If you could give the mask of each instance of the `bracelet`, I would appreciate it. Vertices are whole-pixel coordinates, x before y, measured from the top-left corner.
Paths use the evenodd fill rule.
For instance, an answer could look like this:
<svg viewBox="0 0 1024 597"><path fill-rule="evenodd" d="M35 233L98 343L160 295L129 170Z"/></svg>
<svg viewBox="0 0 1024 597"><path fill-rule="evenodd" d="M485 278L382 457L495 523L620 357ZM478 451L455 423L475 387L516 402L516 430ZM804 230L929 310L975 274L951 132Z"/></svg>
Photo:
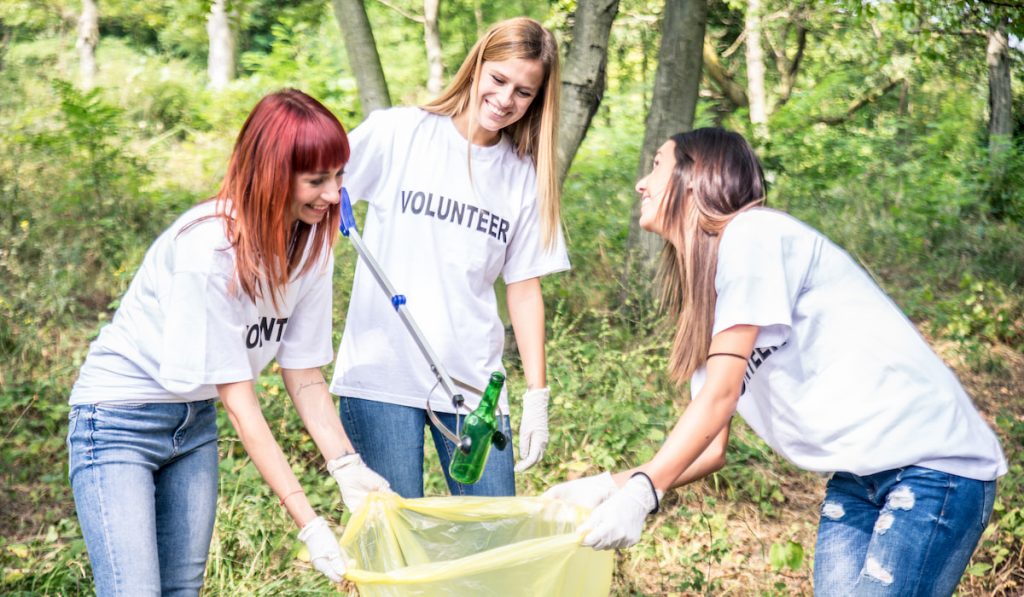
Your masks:
<svg viewBox="0 0 1024 597"><path fill-rule="evenodd" d="M293 496L297 494L304 493L303 489L300 488L291 492L284 496L279 499L280 506L284 506L286 500Z"/></svg>
<svg viewBox="0 0 1024 597"><path fill-rule="evenodd" d="M647 474L641 471L638 471L631 475L631 479L638 476L642 476L648 483L651 489L652 494L654 498L655 503L655 507L648 513L649 515L658 513L660 508L660 501L658 497L657 492L651 479Z"/></svg>
<svg viewBox="0 0 1024 597"><path fill-rule="evenodd" d="M741 359L747 362L748 358L738 354L725 352L719 352L717 353L712 353L707 356L707 359L718 356L729 356Z"/></svg>

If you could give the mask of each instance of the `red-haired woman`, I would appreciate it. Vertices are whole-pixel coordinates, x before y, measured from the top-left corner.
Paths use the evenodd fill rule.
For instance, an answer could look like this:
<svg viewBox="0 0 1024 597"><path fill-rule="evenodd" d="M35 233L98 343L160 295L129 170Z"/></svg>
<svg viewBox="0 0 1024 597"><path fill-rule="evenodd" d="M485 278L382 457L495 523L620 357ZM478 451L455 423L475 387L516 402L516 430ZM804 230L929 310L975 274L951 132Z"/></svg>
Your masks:
<svg viewBox="0 0 1024 597"><path fill-rule="evenodd" d="M217 434L214 400L220 399L253 462L299 527L315 567L336 582L346 570L333 531L313 510L263 416L252 382L272 359L276 359L291 400L321 453L335 465L346 505L358 504L367 491L387 490L387 483L363 465L340 424L319 367L331 362L332 248L339 220L338 195L350 148L343 126L323 105L300 91L286 90L265 96L252 111L238 136L225 178L216 197L187 211L152 244L111 322L94 341L71 394L68 439L71 484L99 595L198 594L202 584L217 503Z"/></svg>

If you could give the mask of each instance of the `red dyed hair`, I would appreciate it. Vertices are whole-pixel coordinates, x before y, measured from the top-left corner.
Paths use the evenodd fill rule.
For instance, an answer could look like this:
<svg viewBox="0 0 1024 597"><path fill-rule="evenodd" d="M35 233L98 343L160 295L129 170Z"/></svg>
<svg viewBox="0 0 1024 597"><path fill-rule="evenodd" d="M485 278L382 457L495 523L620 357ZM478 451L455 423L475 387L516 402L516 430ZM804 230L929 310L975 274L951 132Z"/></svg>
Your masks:
<svg viewBox="0 0 1024 597"><path fill-rule="evenodd" d="M315 264L326 259L333 246L340 220L340 207L334 203L321 223L310 225L297 220L293 226L287 222L292 197L294 176L299 173L323 171L343 167L349 158L350 150L345 130L336 117L318 101L298 90L286 89L266 96L253 108L239 134L222 184L216 196L218 216L225 219L231 242L236 254L235 264L236 280L243 292L252 300L268 294L276 308L278 296L301 263L298 275L306 274ZM302 256L312 234L313 240L308 257L302 262Z"/></svg>

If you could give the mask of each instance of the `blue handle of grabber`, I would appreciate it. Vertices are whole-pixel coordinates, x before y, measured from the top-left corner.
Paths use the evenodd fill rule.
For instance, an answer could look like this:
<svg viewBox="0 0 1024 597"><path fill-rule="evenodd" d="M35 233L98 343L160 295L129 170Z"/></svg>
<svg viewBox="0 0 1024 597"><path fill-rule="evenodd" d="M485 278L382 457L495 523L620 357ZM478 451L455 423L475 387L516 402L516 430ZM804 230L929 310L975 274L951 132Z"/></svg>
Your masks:
<svg viewBox="0 0 1024 597"><path fill-rule="evenodd" d="M340 206L341 210L340 231L343 236L348 237L351 230L358 231L352 209L350 198L346 188L342 187L340 194Z"/></svg>

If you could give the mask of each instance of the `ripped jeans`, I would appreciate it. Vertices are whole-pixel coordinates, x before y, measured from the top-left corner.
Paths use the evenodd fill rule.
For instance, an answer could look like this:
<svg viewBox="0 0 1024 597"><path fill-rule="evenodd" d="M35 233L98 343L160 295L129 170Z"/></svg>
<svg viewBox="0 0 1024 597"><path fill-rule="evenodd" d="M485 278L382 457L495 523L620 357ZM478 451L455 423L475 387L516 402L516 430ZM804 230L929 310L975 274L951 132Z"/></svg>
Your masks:
<svg viewBox="0 0 1024 597"><path fill-rule="evenodd" d="M828 483L821 513L814 563L814 594L821 597L844 596L949 596L954 592L992 512L996 486L996 481L979 481L912 465L865 476L836 472Z"/></svg>

